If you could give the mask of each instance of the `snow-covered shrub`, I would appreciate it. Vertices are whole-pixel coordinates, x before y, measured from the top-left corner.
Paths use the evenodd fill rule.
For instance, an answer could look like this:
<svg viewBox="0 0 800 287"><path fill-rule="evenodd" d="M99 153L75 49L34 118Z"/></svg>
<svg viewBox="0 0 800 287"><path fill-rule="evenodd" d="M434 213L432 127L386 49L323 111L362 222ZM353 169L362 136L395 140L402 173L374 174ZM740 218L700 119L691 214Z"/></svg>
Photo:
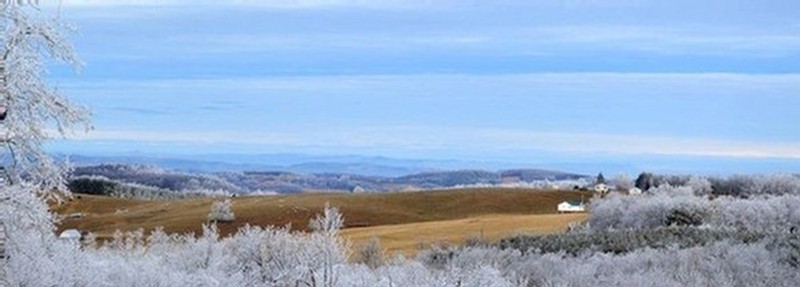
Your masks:
<svg viewBox="0 0 800 287"><path fill-rule="evenodd" d="M634 188L634 183L632 179L626 174L621 174L616 176L613 180L612 184L614 185L616 190L622 191L626 192L631 189Z"/></svg>
<svg viewBox="0 0 800 287"><path fill-rule="evenodd" d="M707 199L696 196L691 188L685 187L672 187L667 185L653 188L646 194L639 196L630 196L619 194L611 194L604 198L594 198L590 205L590 211L589 227L594 230L602 230L611 228L618 229L629 229L653 228L671 225L670 217L678 213L698 215L699 219L703 219L710 203Z"/></svg>
<svg viewBox="0 0 800 287"><path fill-rule="evenodd" d="M649 194L638 196L611 195L605 198L592 199L589 225L592 230L599 231L610 229L645 229L673 225L701 225L714 228L729 228L767 232L778 232L800 227L800 196L794 195L768 196L756 196L751 198L721 197L711 200L706 197L692 195L690 188L676 188L662 186L652 190Z"/></svg>
<svg viewBox="0 0 800 287"><path fill-rule="evenodd" d="M708 195L713 193L713 187L711 182L706 178L694 176L687 181L685 185L693 190L696 195Z"/></svg>
<svg viewBox="0 0 800 287"><path fill-rule="evenodd" d="M564 254L528 254L512 262L508 274L513 274L512 282L520 282L519 286L792 286L794 281L800 279L800 275L794 267L781 263L774 253L761 243L749 244L733 244L725 242L720 242L711 245L691 248L643 249L622 255L613 255L602 253L587 254L579 256L564 256Z"/></svg>
<svg viewBox="0 0 800 287"><path fill-rule="evenodd" d="M780 196L760 196L748 199L736 198L721 198L711 201L708 223L713 226L769 232L788 232L790 229L800 227L800 196L794 195L784 195Z"/></svg>
<svg viewBox="0 0 800 287"><path fill-rule="evenodd" d="M344 218L336 207L331 207L329 203L326 203L322 214L318 214L315 218L311 219L309 223L309 228L313 231L319 233L330 235L337 235L338 231L344 226Z"/></svg>
<svg viewBox="0 0 800 287"><path fill-rule="evenodd" d="M373 269L377 268L386 264L386 253L382 246L381 247L380 240L376 237L371 237L370 240L360 246L358 246L354 255L355 256L354 261L357 263L363 264Z"/></svg>
<svg viewBox="0 0 800 287"><path fill-rule="evenodd" d="M235 216L232 210L232 201L229 199L225 199L212 202L211 209L208 215L208 222L231 222L235 220Z"/></svg>
<svg viewBox="0 0 800 287"><path fill-rule="evenodd" d="M502 249L516 249L524 252L545 253L563 253L575 255L590 253L627 253L644 248L661 249L671 247L685 248L706 245L717 242L724 241L742 243L751 243L767 238L768 234L753 231L741 230L703 228L683 226L673 226L651 229L640 229L608 230L583 233L545 235L525 235L512 237L501 240L497 245Z"/></svg>
<svg viewBox="0 0 800 287"><path fill-rule="evenodd" d="M459 249L451 245L447 244L433 244L427 249L423 250L416 255L416 260L426 265L427 267L435 269L444 269L458 253Z"/></svg>
<svg viewBox="0 0 800 287"><path fill-rule="evenodd" d="M758 175L739 175L726 178L711 178L707 179L712 183L713 194L718 195L727 195L739 197L747 197L755 195L800 195L800 178L796 175L779 174L770 176Z"/></svg>

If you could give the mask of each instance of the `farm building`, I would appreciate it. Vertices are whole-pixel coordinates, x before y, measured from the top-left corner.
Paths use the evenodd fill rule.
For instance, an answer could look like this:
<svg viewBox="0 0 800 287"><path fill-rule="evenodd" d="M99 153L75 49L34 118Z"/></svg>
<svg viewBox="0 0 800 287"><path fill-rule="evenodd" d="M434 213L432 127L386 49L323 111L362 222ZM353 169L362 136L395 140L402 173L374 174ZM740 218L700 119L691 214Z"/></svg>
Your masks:
<svg viewBox="0 0 800 287"><path fill-rule="evenodd" d="M69 229L62 232L59 237L60 239L70 241L80 241L81 237L82 237L81 233L77 230L73 229Z"/></svg>
<svg viewBox="0 0 800 287"><path fill-rule="evenodd" d="M580 201L571 200L569 201L565 201L559 204L558 204L557 208L558 212L562 213L575 212L585 212L586 210L585 205L584 203Z"/></svg>
<svg viewBox="0 0 800 287"><path fill-rule="evenodd" d="M601 183L600 184L596 184L594 187L595 192L601 194L605 194L609 192L610 190L610 189L607 184Z"/></svg>

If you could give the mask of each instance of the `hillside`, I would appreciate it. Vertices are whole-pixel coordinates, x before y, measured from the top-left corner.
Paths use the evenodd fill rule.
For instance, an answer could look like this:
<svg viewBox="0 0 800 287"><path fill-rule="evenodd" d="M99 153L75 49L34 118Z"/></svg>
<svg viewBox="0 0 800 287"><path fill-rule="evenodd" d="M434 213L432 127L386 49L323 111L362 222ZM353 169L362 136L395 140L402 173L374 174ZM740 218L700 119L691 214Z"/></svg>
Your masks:
<svg viewBox="0 0 800 287"><path fill-rule="evenodd" d="M104 164L78 167L70 174L70 188L76 193L83 193L103 195L116 194L135 195L141 198L164 198L191 197L191 193L223 191L230 193L242 195L253 193L268 193L289 194L320 190L348 192L356 190L370 192L384 192L402 190L438 189L460 186L479 185L498 185L504 183L540 183L544 186L554 181L587 179L582 175L554 171L527 169L496 171L474 170L456 170L418 173L394 177L375 176L347 173L358 170L341 169L346 172L324 173L298 173L280 170L276 171L253 171L204 173L200 172L184 172L151 166L116 164Z"/></svg>
<svg viewBox="0 0 800 287"><path fill-rule="evenodd" d="M282 226L289 224L296 230L306 230L309 219L320 212L326 202L341 209L346 221L346 228L383 226L453 220L492 215L524 215L553 214L558 203L565 200L589 199L590 194L572 191L505 189L462 189L441 191L372 194L341 194L321 193L277 196L243 197L233 198L233 207L236 217L236 222L220 225L221 232L226 235L247 224L263 226L271 225ZM145 201L86 195L77 195L71 200L52 209L65 216L80 213L79 218L66 218L60 223L59 229L75 228L93 232L101 238L107 238L117 230L129 231L141 228L149 230L162 225L167 232L200 232L200 227L205 221L213 199L206 198L174 200Z"/></svg>
<svg viewBox="0 0 800 287"><path fill-rule="evenodd" d="M374 237L379 239L382 247L390 254L400 253L406 256L412 256L421 249L427 248L433 244L462 244L467 239L473 238L485 242L494 242L510 236L533 233L538 234L564 231L565 227L574 222L581 222L587 219L587 214L581 213L579 214L550 214L518 215L506 214L485 215L460 219L393 225L388 225L345 229L342 234L353 242L355 249L359 248Z"/></svg>

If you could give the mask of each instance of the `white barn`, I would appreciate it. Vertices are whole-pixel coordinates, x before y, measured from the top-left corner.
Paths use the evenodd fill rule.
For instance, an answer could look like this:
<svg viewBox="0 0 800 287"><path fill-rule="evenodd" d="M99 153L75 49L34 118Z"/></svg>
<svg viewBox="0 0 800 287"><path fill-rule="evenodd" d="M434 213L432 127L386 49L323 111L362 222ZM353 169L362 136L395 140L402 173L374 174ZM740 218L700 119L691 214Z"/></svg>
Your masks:
<svg viewBox="0 0 800 287"><path fill-rule="evenodd" d="M605 194L609 192L610 190L610 188L605 184L601 183L594 186L594 189L596 193Z"/></svg>
<svg viewBox="0 0 800 287"><path fill-rule="evenodd" d="M585 204L583 202L579 201L574 201L570 200L572 201L565 201L559 204L558 203L557 209L559 213L583 212L586 212Z"/></svg>
<svg viewBox="0 0 800 287"><path fill-rule="evenodd" d="M73 229L69 229L64 231L60 234L59 239L63 240L79 242L82 236L81 233L77 230Z"/></svg>

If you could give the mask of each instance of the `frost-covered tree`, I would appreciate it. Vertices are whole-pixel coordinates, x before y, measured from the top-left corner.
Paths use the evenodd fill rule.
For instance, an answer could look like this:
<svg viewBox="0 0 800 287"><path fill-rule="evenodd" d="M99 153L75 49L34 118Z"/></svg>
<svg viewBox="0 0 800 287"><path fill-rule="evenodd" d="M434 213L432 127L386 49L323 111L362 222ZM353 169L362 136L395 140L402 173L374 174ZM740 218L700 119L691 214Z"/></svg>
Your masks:
<svg viewBox="0 0 800 287"><path fill-rule="evenodd" d="M635 187L640 189L643 191L648 191L651 187L655 187L656 185L654 177L655 176L651 173L644 172L639 175L635 181Z"/></svg>
<svg viewBox="0 0 800 287"><path fill-rule="evenodd" d="M232 210L232 203L230 199L226 199L219 201L214 201L211 206L211 209L208 215L208 222L231 222L235 220L235 216Z"/></svg>
<svg viewBox="0 0 800 287"><path fill-rule="evenodd" d="M615 187L618 191L622 191L626 192L630 190L630 189L634 187L633 182L627 174L619 174L614 178L613 183Z"/></svg>
<svg viewBox="0 0 800 287"><path fill-rule="evenodd" d="M315 232L324 234L337 235L339 231L344 225L344 219L342 215L336 207L332 207L329 203L326 203L323 213L318 215L314 218L310 220L309 225L310 229Z"/></svg>
<svg viewBox="0 0 800 287"><path fill-rule="evenodd" d="M45 152L43 148L44 143L55 136L65 136L75 128L90 129L89 114L85 108L72 104L55 88L49 85L45 78L47 73L46 60L56 60L78 69L80 63L69 41L64 38L63 34L68 28L56 19L52 19L36 8L18 4L7 4L3 8L0 20L4 28L2 38L2 75L0 75L0 104L7 110L7 115L2 124L3 139L7 147L11 160L5 168L12 184L24 184L38 191L50 192L54 191L67 192L64 180L64 169L53 161Z"/></svg>
<svg viewBox="0 0 800 287"><path fill-rule="evenodd" d="M713 193L712 183L707 179L702 177L692 176L686 184L686 186L690 187L697 195L705 195Z"/></svg>
<svg viewBox="0 0 800 287"><path fill-rule="evenodd" d="M602 172L600 172L597 176L595 182L595 184L599 185L600 184L606 184L606 181L604 176Z"/></svg>
<svg viewBox="0 0 800 287"><path fill-rule="evenodd" d="M333 207L327 202L324 208L322 214L318 214L315 218L310 220L309 227L314 233L311 238L316 238L320 242L327 242L335 244L327 244L320 248L318 253L314 255L321 264L320 269L309 271L310 279L303 282L309 286L336 286L339 279L338 273L336 272L335 267L339 262L348 257L343 251L350 247L338 237L340 229L344 227L344 218L337 208Z"/></svg>
<svg viewBox="0 0 800 287"><path fill-rule="evenodd" d="M64 136L76 128L90 129L88 111L71 103L45 80L47 72L46 64L51 61L62 62L77 68L80 64L70 43L63 36L67 28L57 19L50 18L37 7L33 7L34 1L3 1L0 7L0 24L2 28L0 39L0 105L5 111L5 118L0 124L0 139L6 160L3 164L6 183L0 190L0 220L6 224L8 236L7 251L9 255L10 281L29 286L55 286L60 284L54 277L40 276L36 270L57 270L59 263L52 252L58 245L53 231L53 219L43 199L59 199L61 195L68 194L64 178L64 168L53 161L45 152L43 146L47 140L57 136Z"/></svg>

